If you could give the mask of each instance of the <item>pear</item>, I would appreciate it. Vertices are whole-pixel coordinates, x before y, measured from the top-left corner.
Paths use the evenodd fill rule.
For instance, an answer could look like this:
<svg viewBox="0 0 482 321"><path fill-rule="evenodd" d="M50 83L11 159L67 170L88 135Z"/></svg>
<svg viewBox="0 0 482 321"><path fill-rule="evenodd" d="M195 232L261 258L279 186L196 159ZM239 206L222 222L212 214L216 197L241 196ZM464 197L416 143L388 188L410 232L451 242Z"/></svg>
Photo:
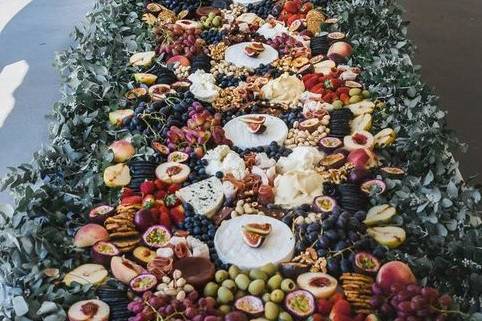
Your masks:
<svg viewBox="0 0 482 321"><path fill-rule="evenodd" d="M372 113L375 107L374 103L368 100L363 100L363 101L348 105L347 107L351 110L354 115L355 116L364 115L362 114Z"/></svg>
<svg viewBox="0 0 482 321"><path fill-rule="evenodd" d="M112 125L117 126L121 126L123 122L124 119L133 115L134 113L134 111L130 109L120 109L109 113L109 120Z"/></svg>
<svg viewBox="0 0 482 321"><path fill-rule="evenodd" d="M379 132L374 136L375 146L378 147L383 147L387 146L391 144L395 141L396 135L395 131L393 129L389 128L385 128Z"/></svg>
<svg viewBox="0 0 482 321"><path fill-rule="evenodd" d="M103 174L104 182L107 187L120 187L125 186L129 184L131 179L129 167L125 163L120 163L115 165L107 167L104 171L104 176Z"/></svg>
<svg viewBox="0 0 482 321"><path fill-rule="evenodd" d="M70 272L65 275L63 282L68 286L70 286L72 282L76 282L83 285L88 284L96 285L101 284L108 275L107 271L102 265L96 264L85 264L76 268Z"/></svg>
<svg viewBox="0 0 482 321"><path fill-rule="evenodd" d="M396 248L404 242L406 238L406 233L404 229L398 227L392 226L386 226L384 227L372 227L367 229L368 235L375 239L379 244L386 246L389 248Z"/></svg>
<svg viewBox="0 0 482 321"><path fill-rule="evenodd" d="M146 52L141 52L135 53L130 57L129 62L130 64L134 66L149 67L152 63L155 56L155 51L148 51Z"/></svg>
<svg viewBox="0 0 482 321"><path fill-rule="evenodd" d="M145 73L135 73L134 76L135 81L141 83L148 85L152 85L156 82L157 78L157 76L153 74Z"/></svg>
<svg viewBox="0 0 482 321"><path fill-rule="evenodd" d="M395 215L396 215L396 209L388 204L385 204L376 206L370 208L363 223L370 226L375 225L377 225L381 223L385 223L389 222L391 218Z"/></svg>
<svg viewBox="0 0 482 321"><path fill-rule="evenodd" d="M365 114L355 117L352 121L351 126L351 130L352 132L361 131L369 131L372 126L372 118L371 114Z"/></svg>

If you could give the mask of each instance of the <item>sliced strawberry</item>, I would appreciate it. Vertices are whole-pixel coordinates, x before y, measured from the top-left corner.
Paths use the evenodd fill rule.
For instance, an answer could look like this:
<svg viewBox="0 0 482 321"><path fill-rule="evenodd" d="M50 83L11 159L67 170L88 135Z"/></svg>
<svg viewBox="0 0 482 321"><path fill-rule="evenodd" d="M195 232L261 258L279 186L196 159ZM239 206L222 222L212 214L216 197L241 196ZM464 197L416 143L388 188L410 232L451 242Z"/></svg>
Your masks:
<svg viewBox="0 0 482 321"><path fill-rule="evenodd" d="M166 207L162 207L158 209L159 211L159 220L160 224L165 226L169 228L173 227L172 226L171 217L170 219L169 211Z"/></svg>
<svg viewBox="0 0 482 321"><path fill-rule="evenodd" d="M156 189L160 190L164 190L166 189L168 185L162 181L158 179L157 178L154 182L154 183L156 187Z"/></svg>
<svg viewBox="0 0 482 321"><path fill-rule="evenodd" d="M303 4L300 9L300 12L304 14L308 13L309 11L313 9L314 6L313 5L311 2L307 2Z"/></svg>
<svg viewBox="0 0 482 321"><path fill-rule="evenodd" d="M180 226L184 221L185 217L185 213L184 209L182 205L179 205L175 207L170 209L169 211L169 215L171 219L171 220L176 226Z"/></svg>
<svg viewBox="0 0 482 321"><path fill-rule="evenodd" d="M339 95L343 94L341 93L349 94L349 92L350 88L343 86L344 87L340 87L336 89L336 93Z"/></svg>
<svg viewBox="0 0 482 321"><path fill-rule="evenodd" d="M306 81L313 78L313 79L317 79L318 78L318 74L313 73L309 73L302 76L302 78L303 81Z"/></svg>
<svg viewBox="0 0 482 321"><path fill-rule="evenodd" d="M157 201L158 200L163 200L167 194L167 191L163 190L157 190L154 194L154 195Z"/></svg>
<svg viewBox="0 0 482 321"><path fill-rule="evenodd" d="M130 205L141 204L142 202L142 197L140 196L135 195L131 196L127 196L122 199L121 202L122 205Z"/></svg>
<svg viewBox="0 0 482 321"><path fill-rule="evenodd" d="M330 301L325 299L319 299L317 303L317 311L323 315L329 315L330 312L333 306L333 302Z"/></svg>
<svg viewBox="0 0 482 321"><path fill-rule="evenodd" d="M180 189L181 188L181 184L175 183L170 185L169 185L167 189L167 191L169 194L174 193Z"/></svg>
<svg viewBox="0 0 482 321"><path fill-rule="evenodd" d="M316 93L322 93L320 92L324 91L324 84L319 82L317 84L309 89L309 91Z"/></svg>
<svg viewBox="0 0 482 321"><path fill-rule="evenodd" d="M139 188L141 193L144 195L151 194L152 194L155 192L156 188L154 181L151 181L147 180L142 183L141 183Z"/></svg>
<svg viewBox="0 0 482 321"><path fill-rule="evenodd" d="M142 200L142 204L144 208L151 208L155 205L156 201L154 195L150 194L147 195L146 194Z"/></svg>
<svg viewBox="0 0 482 321"><path fill-rule="evenodd" d="M123 187L121 191L121 195L120 198L121 200L127 197L136 195L136 193L132 189L127 187Z"/></svg>
<svg viewBox="0 0 482 321"><path fill-rule="evenodd" d="M316 85L320 84L316 76L305 81L304 82L305 87L309 90L316 86ZM321 85L323 84L322 82Z"/></svg>
<svg viewBox="0 0 482 321"><path fill-rule="evenodd" d="M345 105L349 103L350 96L348 94L344 93L342 93L339 97L339 98Z"/></svg>
<svg viewBox="0 0 482 321"><path fill-rule="evenodd" d="M351 306L349 302L345 300L338 300L334 305L330 314L330 318L334 319L332 318L335 316L342 315L346 316L350 316L351 314Z"/></svg>
<svg viewBox="0 0 482 321"><path fill-rule="evenodd" d="M288 13L295 14L299 11L300 7L300 5L295 1L287 1L284 6L284 10L288 12Z"/></svg>

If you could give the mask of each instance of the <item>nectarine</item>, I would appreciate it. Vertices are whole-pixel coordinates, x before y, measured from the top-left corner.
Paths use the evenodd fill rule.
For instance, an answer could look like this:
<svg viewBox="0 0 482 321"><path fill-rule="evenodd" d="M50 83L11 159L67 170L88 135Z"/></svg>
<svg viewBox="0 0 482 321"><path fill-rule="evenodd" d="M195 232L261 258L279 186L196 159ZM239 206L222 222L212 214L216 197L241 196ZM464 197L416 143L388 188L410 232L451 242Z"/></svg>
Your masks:
<svg viewBox="0 0 482 321"><path fill-rule="evenodd" d="M384 264L377 273L376 282L379 286L387 292L392 284L400 284L404 285L414 283L417 281L412 271L408 265L400 261L391 261Z"/></svg>
<svg viewBox="0 0 482 321"><path fill-rule="evenodd" d="M109 234L107 230L102 226L98 224L91 223L81 227L76 233L74 239L74 245L77 247L89 247L95 244L100 241L104 241L109 239Z"/></svg>

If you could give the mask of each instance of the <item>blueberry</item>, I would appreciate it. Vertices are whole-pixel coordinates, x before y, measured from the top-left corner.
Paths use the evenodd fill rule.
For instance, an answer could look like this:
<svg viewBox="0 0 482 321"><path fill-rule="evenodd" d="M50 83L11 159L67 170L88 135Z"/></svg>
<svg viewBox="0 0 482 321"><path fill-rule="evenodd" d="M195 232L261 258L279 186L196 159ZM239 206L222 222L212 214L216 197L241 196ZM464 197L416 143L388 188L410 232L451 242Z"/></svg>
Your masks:
<svg viewBox="0 0 482 321"><path fill-rule="evenodd" d="M348 272L350 272L352 269L352 263L347 259L343 258L341 261L341 271L345 273Z"/></svg>
<svg viewBox="0 0 482 321"><path fill-rule="evenodd" d="M197 226L193 228L193 234L196 235L200 235L201 233L201 229Z"/></svg>

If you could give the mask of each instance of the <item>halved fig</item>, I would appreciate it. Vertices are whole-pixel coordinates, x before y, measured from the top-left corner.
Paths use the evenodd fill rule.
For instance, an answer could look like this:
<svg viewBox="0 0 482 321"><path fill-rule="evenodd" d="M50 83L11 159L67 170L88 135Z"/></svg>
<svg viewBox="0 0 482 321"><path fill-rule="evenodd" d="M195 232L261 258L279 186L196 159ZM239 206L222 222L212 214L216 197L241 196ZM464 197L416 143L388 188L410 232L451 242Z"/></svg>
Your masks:
<svg viewBox="0 0 482 321"><path fill-rule="evenodd" d="M77 302L70 307L67 313L69 321L105 321L109 320L110 312L110 308L108 304L100 300L94 299Z"/></svg>
<svg viewBox="0 0 482 321"><path fill-rule="evenodd" d="M350 135L344 137L344 147L349 151L362 148L371 149L373 148L374 144L374 138L372 134L366 131L362 130L361 131L357 131L353 133Z"/></svg>
<svg viewBox="0 0 482 321"><path fill-rule="evenodd" d="M305 319L312 315L315 309L315 300L313 295L309 291L303 290L297 290L287 294L285 300L285 306L287 310L293 317L301 319Z"/></svg>
<svg viewBox="0 0 482 321"><path fill-rule="evenodd" d="M364 182L361 186L361 190L368 194L372 193L372 191L375 195L379 195L383 193L386 189L386 185L383 181L376 179L372 180L371 180Z"/></svg>
<svg viewBox="0 0 482 321"><path fill-rule="evenodd" d="M244 312L250 315L255 316L259 315L264 312L264 308L263 301L259 298L255 296L249 295L237 299L235 303L235 308L240 311Z"/></svg>
<svg viewBox="0 0 482 321"><path fill-rule="evenodd" d="M268 236L272 229L272 228L271 224L267 223L249 223L245 225L244 224L243 228L248 231L251 232L261 235L266 236L267 234Z"/></svg>
<svg viewBox="0 0 482 321"><path fill-rule="evenodd" d="M146 88L134 88L130 90L125 94L125 97L130 100L133 100L144 96L147 95L148 92Z"/></svg>
<svg viewBox="0 0 482 321"><path fill-rule="evenodd" d="M306 130L311 133L318 129L321 123L319 119L317 118L313 118L302 121L300 124L299 122L299 129L303 130L304 131Z"/></svg>
<svg viewBox="0 0 482 321"><path fill-rule="evenodd" d="M243 239L247 245L253 248L257 248L261 246L264 240L264 238L262 235L248 231L244 229L241 231L243 238Z"/></svg>
<svg viewBox="0 0 482 321"><path fill-rule="evenodd" d="M190 64L190 62L188 58L184 56L180 55L177 55L172 57L167 60L166 64L170 65L170 64L174 65L174 64L178 63L182 66L189 66Z"/></svg>
<svg viewBox="0 0 482 321"><path fill-rule="evenodd" d="M259 52L254 49L250 47L246 46L244 49L244 53L248 56L251 57L255 57L259 55Z"/></svg>
<svg viewBox="0 0 482 321"><path fill-rule="evenodd" d="M303 22L299 19L296 20L295 20L289 25L289 29L287 29L291 32L298 31L303 26Z"/></svg>
<svg viewBox="0 0 482 321"><path fill-rule="evenodd" d="M201 28L201 26L200 22L192 20L183 19L175 21L177 22L175 23L180 26L184 29L197 29Z"/></svg>
<svg viewBox="0 0 482 321"><path fill-rule="evenodd" d="M250 133L256 134L260 134L264 132L266 130L266 126L262 124L254 123L246 123L246 125Z"/></svg>
<svg viewBox="0 0 482 321"><path fill-rule="evenodd" d="M249 115L242 117L239 119L243 122L247 123L251 123L264 124L266 120L266 117L262 115Z"/></svg>
<svg viewBox="0 0 482 321"><path fill-rule="evenodd" d="M181 183L185 181L190 173L190 167L182 163L172 162L161 163L156 169L155 172L157 178L166 183L170 184L177 183Z"/></svg>
<svg viewBox="0 0 482 321"><path fill-rule="evenodd" d="M169 241L171 237L171 233L170 233L169 229L162 225L156 225L147 229L145 233L143 235L143 239L146 244L150 247L155 248L159 248L165 246Z"/></svg>
<svg viewBox="0 0 482 321"><path fill-rule="evenodd" d="M339 148L343 145L343 141L342 143L341 139L334 137L325 137L321 139L320 138L319 145L322 151L329 153L330 153Z"/></svg>
<svg viewBox="0 0 482 321"><path fill-rule="evenodd" d="M317 196L313 201L313 209L316 211L324 213L329 213L333 211L337 204L336 200L331 197L327 196Z"/></svg>
<svg viewBox="0 0 482 321"><path fill-rule="evenodd" d="M171 93L175 93L175 91L171 89L171 86L166 84L158 84L150 86L148 91L150 96L153 101L157 101L165 99L167 94Z"/></svg>
<svg viewBox="0 0 482 321"><path fill-rule="evenodd" d="M369 253L365 252L360 252L355 255L354 266L357 272L360 273L368 273L372 274L376 273L379 269L380 267L380 263L378 259L374 256Z"/></svg>
<svg viewBox="0 0 482 321"><path fill-rule="evenodd" d="M405 172L403 169L396 167L382 167L380 170L384 173L389 175L392 176L396 177L397 176L401 176L405 174Z"/></svg>
<svg viewBox="0 0 482 321"><path fill-rule="evenodd" d="M106 266L110 265L110 260L111 262L112 257L120 254L120 252L117 247L113 244L109 242L104 241L100 241L95 244L92 248L91 257L92 255L92 260L96 263L101 264Z"/></svg>
<svg viewBox="0 0 482 321"><path fill-rule="evenodd" d="M89 219L92 223L103 224L106 219L110 216L114 214L115 208L109 205L99 205L89 211Z"/></svg>
<svg viewBox="0 0 482 321"><path fill-rule="evenodd" d="M173 152L168 155L168 161L171 162L182 163L188 160L189 156L188 154L183 152L177 151Z"/></svg>
<svg viewBox="0 0 482 321"><path fill-rule="evenodd" d="M335 292L337 285L337 280L333 277L325 273L317 272L308 272L298 276L297 281L298 286L303 289L308 291L314 295L317 299L322 298L327 298L331 296Z"/></svg>
<svg viewBox="0 0 482 321"><path fill-rule="evenodd" d="M188 90L191 85L191 83L187 81L177 81L171 85L172 88L178 92L184 92Z"/></svg>
<svg viewBox="0 0 482 321"><path fill-rule="evenodd" d="M169 153L170 152L168 147L167 146L162 144L158 142L153 142L152 145L153 149L154 149L161 154L167 156Z"/></svg>
<svg viewBox="0 0 482 321"><path fill-rule="evenodd" d="M137 276L133 278L130 282L130 286L133 291L138 293L142 293L149 290L153 289L157 284L157 277L152 274L148 273L144 273Z"/></svg>
<svg viewBox="0 0 482 321"><path fill-rule="evenodd" d="M327 37L332 40L341 40L345 38L345 34L341 32L333 32L329 33Z"/></svg>
<svg viewBox="0 0 482 321"><path fill-rule="evenodd" d="M248 45L248 46L253 49L257 51L258 52L263 52L265 49L263 43L259 42L253 42Z"/></svg>
<svg viewBox="0 0 482 321"><path fill-rule="evenodd" d="M310 266L306 264L294 262L283 262L285 263L280 263L280 271L283 276L288 278L295 279L301 274L304 273L308 272L310 270Z"/></svg>
<svg viewBox="0 0 482 321"><path fill-rule="evenodd" d="M342 166L345 162L346 160L346 156L342 153L333 153L335 154L328 155L320 161L320 165L321 165L328 168L338 168Z"/></svg>

